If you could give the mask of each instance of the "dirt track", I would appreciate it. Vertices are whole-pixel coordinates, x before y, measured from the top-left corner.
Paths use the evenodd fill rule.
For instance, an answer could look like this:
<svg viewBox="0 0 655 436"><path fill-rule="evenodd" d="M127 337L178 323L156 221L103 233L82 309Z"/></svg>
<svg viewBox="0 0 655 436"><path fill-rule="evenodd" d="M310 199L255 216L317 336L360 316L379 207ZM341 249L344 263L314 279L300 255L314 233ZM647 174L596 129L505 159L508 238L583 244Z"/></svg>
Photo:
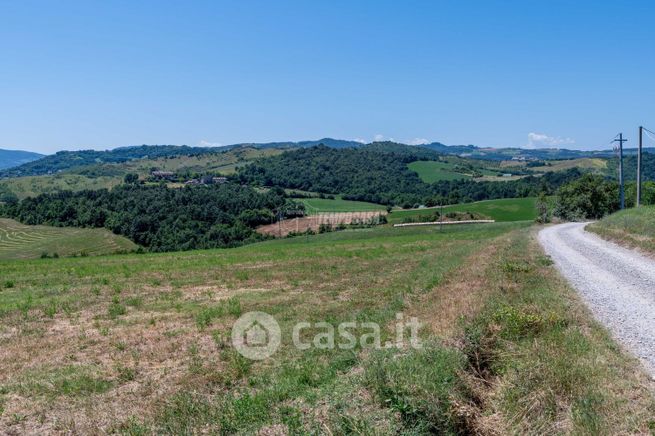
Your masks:
<svg viewBox="0 0 655 436"><path fill-rule="evenodd" d="M604 240L595 235L584 230L586 223L567 223L546 228L540 232L539 239L545 250L552 258L562 275L567 278L584 299L598 320L608 328L617 340L623 344L640 358L652 376L655 376L655 261L633 251Z"/></svg>

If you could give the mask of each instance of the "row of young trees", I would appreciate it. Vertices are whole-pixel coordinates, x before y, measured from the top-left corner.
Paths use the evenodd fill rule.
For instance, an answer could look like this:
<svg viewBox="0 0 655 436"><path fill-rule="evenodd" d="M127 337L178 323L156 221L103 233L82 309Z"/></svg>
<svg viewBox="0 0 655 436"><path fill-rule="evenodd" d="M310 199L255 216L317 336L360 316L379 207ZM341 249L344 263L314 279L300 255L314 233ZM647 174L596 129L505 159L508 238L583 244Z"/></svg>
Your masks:
<svg viewBox="0 0 655 436"><path fill-rule="evenodd" d="M276 214L303 207L286 198L283 190L275 189L262 193L252 188L230 184L173 189L161 186L121 185L111 190L85 191L76 192L64 191L7 203L2 206L2 215L16 219L26 224L43 224L57 226L92 227L105 227L153 251L166 251L235 246L264 238L253 230L258 225L274 222Z"/></svg>

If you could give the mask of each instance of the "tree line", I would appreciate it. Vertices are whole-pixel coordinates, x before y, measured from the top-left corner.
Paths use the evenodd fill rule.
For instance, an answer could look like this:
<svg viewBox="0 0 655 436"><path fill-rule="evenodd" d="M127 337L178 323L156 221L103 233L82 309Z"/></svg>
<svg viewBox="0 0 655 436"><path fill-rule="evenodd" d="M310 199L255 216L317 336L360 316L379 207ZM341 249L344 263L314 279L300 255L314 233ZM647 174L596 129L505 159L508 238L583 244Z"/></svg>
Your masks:
<svg viewBox="0 0 655 436"><path fill-rule="evenodd" d="M423 182L417 173L408 168L406 164L419 160L436 160L440 154L421 148L384 143L359 148L338 150L322 146L290 151L276 156L264 158L239 169L236 179L243 183L265 186L275 186L329 194L341 194L345 199L408 207L422 204L430 206L440 204L450 204L491 199L534 196L542 192L551 194L562 185L582 175L578 169L546 174L542 176L529 176L518 180L498 182L481 182L470 180L441 181L430 184Z"/></svg>
<svg viewBox="0 0 655 436"><path fill-rule="evenodd" d="M16 219L24 224L83 227L105 227L117 234L125 236L152 251L170 251L222 247L231 247L265 238L254 230L257 225L274 222L277 213L293 213L303 206L287 199L282 189L273 189L262 193L250 187L232 184L189 187L175 189L162 186L125 185L108 190L89 190L77 192L63 191L6 203L0 206L0 212L3 216Z"/></svg>

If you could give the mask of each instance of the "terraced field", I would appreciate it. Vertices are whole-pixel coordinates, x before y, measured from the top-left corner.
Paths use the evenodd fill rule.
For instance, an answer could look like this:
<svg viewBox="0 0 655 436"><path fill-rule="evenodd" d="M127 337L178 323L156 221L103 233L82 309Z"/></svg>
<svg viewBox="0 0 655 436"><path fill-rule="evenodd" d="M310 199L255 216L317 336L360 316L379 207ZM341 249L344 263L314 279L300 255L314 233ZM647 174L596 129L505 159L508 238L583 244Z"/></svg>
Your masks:
<svg viewBox="0 0 655 436"><path fill-rule="evenodd" d="M10 219L0 219L0 259L24 259L37 258L45 253L49 255L68 256L84 254L93 255L100 255L133 250L137 248L135 244L126 238L116 235L104 229L90 229L64 228L44 226L28 226Z"/></svg>

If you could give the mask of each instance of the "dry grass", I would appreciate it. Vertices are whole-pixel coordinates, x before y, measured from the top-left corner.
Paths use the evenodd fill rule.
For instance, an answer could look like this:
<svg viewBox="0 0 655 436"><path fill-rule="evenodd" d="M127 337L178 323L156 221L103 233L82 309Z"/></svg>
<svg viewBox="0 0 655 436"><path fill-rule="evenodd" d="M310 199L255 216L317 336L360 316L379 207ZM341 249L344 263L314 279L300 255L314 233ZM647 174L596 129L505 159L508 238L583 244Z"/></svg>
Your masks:
<svg viewBox="0 0 655 436"><path fill-rule="evenodd" d="M495 224L440 231L428 228L349 231L261 243L235 249L108 257L1 262L0 301L0 433L150 433L345 434L417 434L452 431L490 433L584 432L600 421L609 434L646 431L651 407L650 386L633 360L626 359L551 268L526 231L511 232L525 224ZM384 325L382 341L391 336L396 311L421 319L426 348L418 353L411 350L296 350L288 340L294 322L369 320ZM230 326L241 313L259 309L275 315L286 339L273 359L255 363L243 359L230 347ZM529 311L567 319L566 330L516 338L505 336L505 315ZM495 342L483 342L493 364L485 373L472 372L471 332L478 329ZM583 421L576 417L582 401L591 400L591 410L600 420ZM517 311L496 311L507 304Z"/></svg>
<svg viewBox="0 0 655 436"><path fill-rule="evenodd" d="M587 230L597 233L604 238L625 246L629 248L637 249L647 255L651 256L655 256L655 206L643 206L643 207L621 211L607 217L602 220L587 226Z"/></svg>
<svg viewBox="0 0 655 436"><path fill-rule="evenodd" d="M129 426L133 419L156 424L171 406L171 399L190 391L198 401L212 401L225 395L236 398L266 374L306 366L327 390L337 379L332 369L342 357L328 355L317 359L300 354L286 344L273 361L253 365L242 362L229 345L230 326L242 311L263 310L276 315L287 333L295 320L348 319L365 315L376 321L392 316L399 304L398 293L409 286L417 290L429 287L492 236L508 230L509 226L441 232L425 229L399 232L393 229L329 234L291 240L274 241L236 249L108 257L2 262L3 279L14 283L0 291L0 314L4 317L0 336L0 402L1 406L0 430L11 433L96 433ZM334 424L332 415L322 423L313 417L321 407L311 387L300 387L299 401L287 403L303 417L302 428ZM259 426L267 432L280 428L279 417L270 422L264 419ZM76 384L103 385L103 389L88 388L69 392L62 387ZM356 405L360 408L383 415L387 412L370 402ZM27 379L41 388L24 388ZM343 368L348 372L356 366L357 359ZM355 380L362 376L355 371L348 376ZM360 385L359 396L368 395ZM266 383L255 391L266 391Z"/></svg>

